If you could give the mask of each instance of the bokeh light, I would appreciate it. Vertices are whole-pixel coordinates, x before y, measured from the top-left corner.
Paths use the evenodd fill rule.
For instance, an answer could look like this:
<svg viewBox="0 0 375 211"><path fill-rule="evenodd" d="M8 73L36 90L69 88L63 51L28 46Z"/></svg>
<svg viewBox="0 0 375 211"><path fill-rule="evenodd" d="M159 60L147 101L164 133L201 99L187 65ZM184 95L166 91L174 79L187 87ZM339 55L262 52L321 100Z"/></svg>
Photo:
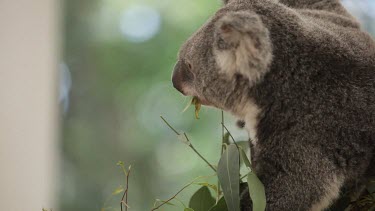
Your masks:
<svg viewBox="0 0 375 211"><path fill-rule="evenodd" d="M126 38L127 39L132 42L145 42L153 37L159 32L161 24L161 18L159 12L155 9L149 6L143 5L135 5L137 6L132 6L126 9L123 14L120 21L120 27L121 31Z"/></svg>

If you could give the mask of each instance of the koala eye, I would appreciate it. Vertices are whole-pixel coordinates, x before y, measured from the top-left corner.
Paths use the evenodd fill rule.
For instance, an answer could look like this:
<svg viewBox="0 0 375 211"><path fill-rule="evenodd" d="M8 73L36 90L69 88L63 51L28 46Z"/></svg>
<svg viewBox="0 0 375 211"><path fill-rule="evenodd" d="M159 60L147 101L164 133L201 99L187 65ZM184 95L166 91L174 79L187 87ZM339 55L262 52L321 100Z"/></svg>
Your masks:
<svg viewBox="0 0 375 211"><path fill-rule="evenodd" d="M185 63L185 67L188 67L186 68L185 69L185 70L191 79L194 79L195 77L195 75L193 71L193 66L190 61L185 60L184 63Z"/></svg>
<svg viewBox="0 0 375 211"><path fill-rule="evenodd" d="M192 70L192 66L190 62L186 62L189 69L190 70Z"/></svg>

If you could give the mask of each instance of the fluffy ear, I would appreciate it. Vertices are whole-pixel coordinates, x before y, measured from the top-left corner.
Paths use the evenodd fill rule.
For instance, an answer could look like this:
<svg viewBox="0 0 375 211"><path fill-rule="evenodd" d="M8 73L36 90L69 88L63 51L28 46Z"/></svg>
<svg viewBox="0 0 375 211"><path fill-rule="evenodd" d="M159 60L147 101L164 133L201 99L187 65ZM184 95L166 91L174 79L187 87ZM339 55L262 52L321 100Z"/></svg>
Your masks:
<svg viewBox="0 0 375 211"><path fill-rule="evenodd" d="M250 11L239 11L237 12L232 12L225 15L218 20L215 26L216 27L215 32L214 55L221 72L227 74L231 77L235 75L240 74L247 78L252 82L258 81L267 71L272 59L272 48L268 30L264 25L258 15Z"/></svg>

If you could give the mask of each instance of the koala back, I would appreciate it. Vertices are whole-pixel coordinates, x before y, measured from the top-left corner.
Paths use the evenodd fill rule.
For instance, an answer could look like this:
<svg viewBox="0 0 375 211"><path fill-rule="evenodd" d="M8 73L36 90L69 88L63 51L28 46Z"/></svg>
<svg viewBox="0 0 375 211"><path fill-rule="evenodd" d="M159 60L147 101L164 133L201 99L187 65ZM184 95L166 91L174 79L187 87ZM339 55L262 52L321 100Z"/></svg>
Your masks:
<svg viewBox="0 0 375 211"><path fill-rule="evenodd" d="M273 60L270 67L261 82L250 88L249 94L262 111L258 117L257 134L259 154L272 160L283 160L273 165L284 168L290 157L278 157L280 153L266 152L280 144L293 147L303 145L307 148L317 149L332 162L339 172L354 181L367 171L374 155L375 137L375 45L372 37L362 30L356 20L347 13L337 1L281 1L278 3L269 3L258 1L253 1L247 4L249 10L256 11L269 31L272 44Z"/></svg>

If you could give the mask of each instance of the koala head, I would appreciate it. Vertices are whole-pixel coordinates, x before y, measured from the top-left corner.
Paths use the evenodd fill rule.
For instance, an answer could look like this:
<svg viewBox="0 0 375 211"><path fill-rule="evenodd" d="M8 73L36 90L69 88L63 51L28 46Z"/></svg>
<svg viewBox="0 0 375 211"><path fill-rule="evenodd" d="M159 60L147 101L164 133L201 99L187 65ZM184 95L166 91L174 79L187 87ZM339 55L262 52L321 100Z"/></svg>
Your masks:
<svg viewBox="0 0 375 211"><path fill-rule="evenodd" d="M245 8L242 10L238 6L232 7L232 1L222 8L204 25L184 43L180 50L177 63L173 71L172 80L174 87L184 95L198 97L202 104L216 107L227 111L236 112L238 105L244 105L248 99L248 92L250 88L260 81L269 68L272 58L272 53L271 44L268 31L257 14Z"/></svg>

